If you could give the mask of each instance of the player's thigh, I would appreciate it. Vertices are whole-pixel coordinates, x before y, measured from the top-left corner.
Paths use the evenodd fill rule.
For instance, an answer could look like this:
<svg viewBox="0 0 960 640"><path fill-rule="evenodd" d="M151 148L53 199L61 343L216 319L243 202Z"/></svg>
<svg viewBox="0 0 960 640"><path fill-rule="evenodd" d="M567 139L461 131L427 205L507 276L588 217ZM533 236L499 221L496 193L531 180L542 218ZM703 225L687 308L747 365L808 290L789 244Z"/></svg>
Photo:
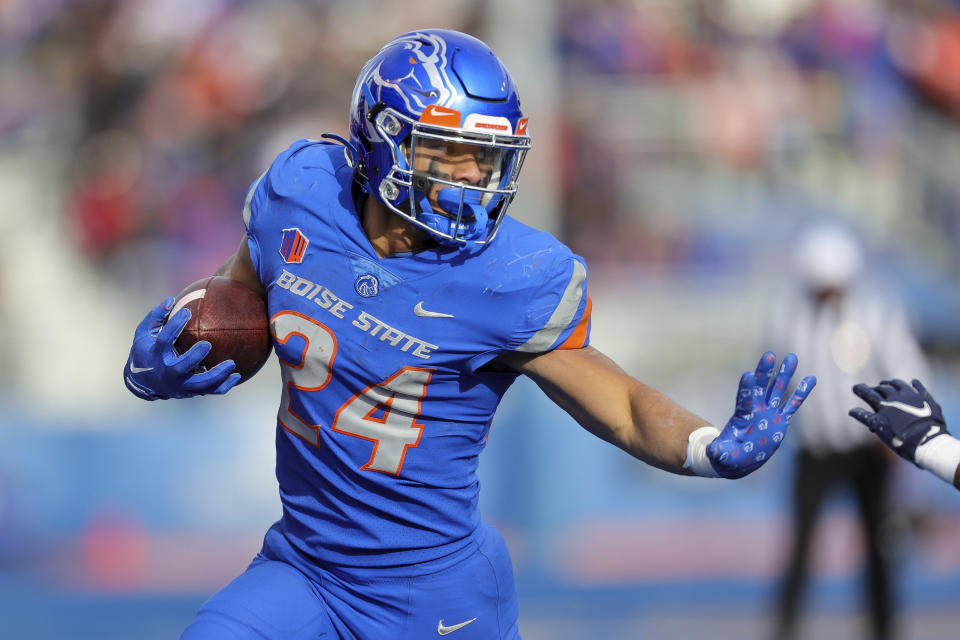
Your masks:
<svg viewBox="0 0 960 640"><path fill-rule="evenodd" d="M326 609L312 582L296 569L285 563L257 558L246 571L204 603L193 620L181 636L181 640L290 639L315 639L327 632L334 638Z"/></svg>
<svg viewBox="0 0 960 640"><path fill-rule="evenodd" d="M510 556L502 537L492 527L488 527L478 551L465 561L446 571L417 579L414 583L411 595L410 617L406 627L408 638L427 638L448 635L454 640L519 640L518 619L518 602Z"/></svg>

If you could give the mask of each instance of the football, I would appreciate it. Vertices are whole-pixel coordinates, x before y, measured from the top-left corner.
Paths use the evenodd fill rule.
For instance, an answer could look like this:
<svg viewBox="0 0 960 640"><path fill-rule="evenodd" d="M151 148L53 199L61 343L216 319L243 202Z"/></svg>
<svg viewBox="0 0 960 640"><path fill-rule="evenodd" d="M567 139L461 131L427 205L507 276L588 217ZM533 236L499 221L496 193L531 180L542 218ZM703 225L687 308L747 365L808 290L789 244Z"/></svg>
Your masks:
<svg viewBox="0 0 960 640"><path fill-rule="evenodd" d="M196 281L188 286L178 295L170 315L185 307L191 311L191 317L175 343L177 353L183 353L199 340L209 341L213 348L201 364L208 369L227 359L233 359L242 382L253 376L265 363L271 351L271 341L265 304L261 298L242 283L223 276L213 276Z"/></svg>

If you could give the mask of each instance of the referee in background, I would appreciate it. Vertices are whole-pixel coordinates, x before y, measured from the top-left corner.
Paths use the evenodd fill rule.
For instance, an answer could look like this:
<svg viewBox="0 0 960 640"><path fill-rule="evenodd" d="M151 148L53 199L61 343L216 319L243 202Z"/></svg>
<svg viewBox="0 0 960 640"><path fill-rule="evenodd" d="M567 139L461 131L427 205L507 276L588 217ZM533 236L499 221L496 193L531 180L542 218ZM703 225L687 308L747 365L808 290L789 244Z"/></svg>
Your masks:
<svg viewBox="0 0 960 640"><path fill-rule="evenodd" d="M809 397L792 441L799 447L793 490L793 546L780 588L776 640L796 638L797 616L808 574L812 534L823 501L833 490L852 489L867 546L868 585L873 637L879 640L894 638L892 593L887 555L881 545L880 532L887 516L886 485L891 457L869 431L848 416L851 386L858 381L924 377L928 368L901 306L884 292L862 290L857 281L863 265L863 253L856 237L838 225L819 225L802 234L795 251L795 265L803 291L794 297L795 304L774 306L784 316L771 318L771 327L780 327L780 335L770 335L774 348L793 350L818 376L818 391Z"/></svg>

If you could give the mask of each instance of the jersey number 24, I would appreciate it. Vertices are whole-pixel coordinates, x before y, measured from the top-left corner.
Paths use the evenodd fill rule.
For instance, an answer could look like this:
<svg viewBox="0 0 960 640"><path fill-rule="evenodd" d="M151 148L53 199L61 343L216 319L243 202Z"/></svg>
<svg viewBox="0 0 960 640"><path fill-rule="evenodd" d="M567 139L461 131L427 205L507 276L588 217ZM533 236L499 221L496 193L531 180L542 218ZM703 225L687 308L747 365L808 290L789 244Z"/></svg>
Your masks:
<svg viewBox="0 0 960 640"><path fill-rule="evenodd" d="M346 400L336 412L330 429L338 433L372 441L373 447L370 459L360 468L397 475L401 472L407 449L418 446L424 426L416 421L432 374L430 369L405 366L381 382L369 386ZM299 394L320 391L329 383L337 350L337 338L326 326L307 316L293 311L281 311L271 319L270 328L275 342L285 344L292 336L300 336L304 345L298 363L280 360L283 390L278 419L283 428L315 446L320 447L320 431L324 426L296 413L291 401L291 392L294 388Z"/></svg>

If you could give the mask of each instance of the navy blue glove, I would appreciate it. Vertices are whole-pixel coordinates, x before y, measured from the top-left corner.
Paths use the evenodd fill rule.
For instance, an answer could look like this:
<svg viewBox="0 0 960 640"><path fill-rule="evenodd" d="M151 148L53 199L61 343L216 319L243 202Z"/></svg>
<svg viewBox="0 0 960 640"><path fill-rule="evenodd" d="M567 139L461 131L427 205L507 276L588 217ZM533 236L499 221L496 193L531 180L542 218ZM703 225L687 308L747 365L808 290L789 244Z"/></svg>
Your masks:
<svg viewBox="0 0 960 640"><path fill-rule="evenodd" d="M816 384L816 378L808 375L799 383L790 399L785 405L781 404L783 396L797 367L798 359L792 352L784 358L776 376L770 384L777 357L771 352L766 352L761 358L754 373L746 372L741 377L734 414L720 433L707 447L707 457L717 474L726 478L739 478L756 470L778 449L784 437L791 418Z"/></svg>
<svg viewBox="0 0 960 640"><path fill-rule="evenodd" d="M225 361L206 371L196 371L212 347L208 341L198 341L182 355L176 355L173 345L191 316L189 309L182 308L167 320L167 316L175 301L171 296L150 311L136 329L133 344L124 371L124 378L127 388L140 398L148 400L191 397L197 395L225 393L240 381L240 373L231 373L236 366L232 360Z"/></svg>
<svg viewBox="0 0 960 640"><path fill-rule="evenodd" d="M918 447L939 436L948 435L941 407L933 398L919 380L913 379L913 388L901 379L884 380L874 388L862 383L853 386L853 392L870 406L875 413L859 407L850 410L849 415L864 424L901 457L920 466L916 458L916 452Z"/></svg>

